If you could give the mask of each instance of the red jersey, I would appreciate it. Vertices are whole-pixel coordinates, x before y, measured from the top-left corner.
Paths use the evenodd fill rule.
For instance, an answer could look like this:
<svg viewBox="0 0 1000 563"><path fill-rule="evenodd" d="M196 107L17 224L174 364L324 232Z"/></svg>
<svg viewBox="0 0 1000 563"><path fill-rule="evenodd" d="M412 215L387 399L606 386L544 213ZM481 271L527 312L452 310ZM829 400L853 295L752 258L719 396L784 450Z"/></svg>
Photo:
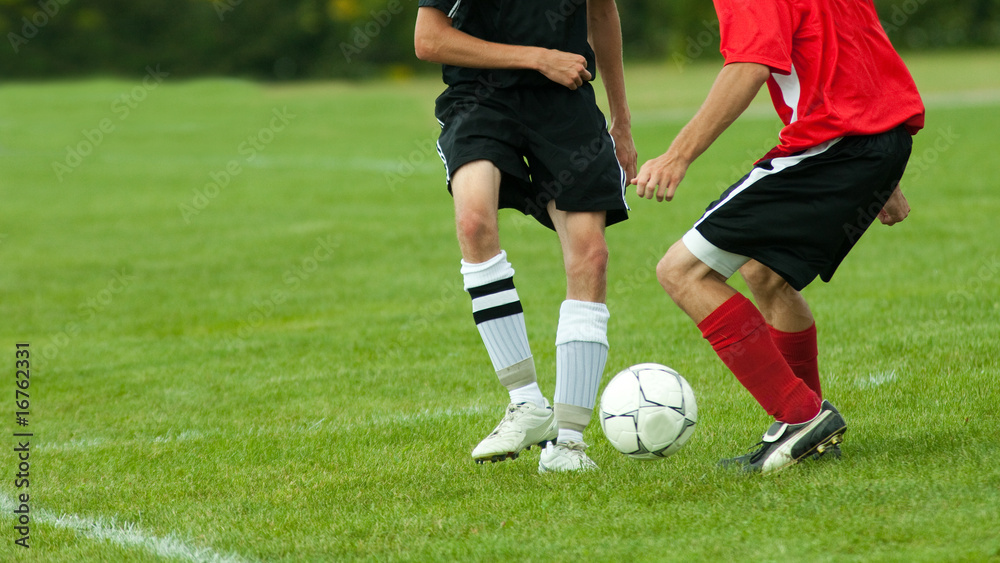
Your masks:
<svg viewBox="0 0 1000 563"><path fill-rule="evenodd" d="M764 158L789 155L838 137L882 133L903 124L912 135L924 126L924 107L911 75L885 34L871 0L713 0L720 21L721 51L726 63L749 62L766 65L773 70L767 83L772 101L785 127L780 132L780 144Z"/></svg>

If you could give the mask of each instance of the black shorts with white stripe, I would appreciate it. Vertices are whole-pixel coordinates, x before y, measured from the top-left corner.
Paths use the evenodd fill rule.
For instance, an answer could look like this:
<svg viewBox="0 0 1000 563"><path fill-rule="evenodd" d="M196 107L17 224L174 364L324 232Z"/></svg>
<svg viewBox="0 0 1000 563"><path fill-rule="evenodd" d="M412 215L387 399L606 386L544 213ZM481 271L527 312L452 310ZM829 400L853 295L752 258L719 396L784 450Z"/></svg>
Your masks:
<svg viewBox="0 0 1000 563"><path fill-rule="evenodd" d="M628 206L625 201L626 177L617 160L614 141L596 101L593 87L588 83L573 91L554 83L550 86L494 88L488 83L451 86L436 99L435 113L442 129L437 145L440 156L444 162L449 192L453 173L463 165L476 160L490 160L502 173L498 207L516 209L533 217L548 228L555 229L547 211L547 204L554 199L557 209L570 212L607 211L607 226L627 219Z"/></svg>
<svg viewBox="0 0 1000 563"><path fill-rule="evenodd" d="M715 264L732 263L732 255L755 259L778 273L795 289L801 290L818 276L828 283L839 265L877 216L902 176L912 148L912 137L902 126L884 133L836 139L791 156L769 159L757 163L752 171L724 192L720 198L711 204L693 228L702 236L684 237L689 249L704 262L718 270ZM702 238L709 244L691 245L687 240ZM719 272L729 277L733 272Z"/></svg>

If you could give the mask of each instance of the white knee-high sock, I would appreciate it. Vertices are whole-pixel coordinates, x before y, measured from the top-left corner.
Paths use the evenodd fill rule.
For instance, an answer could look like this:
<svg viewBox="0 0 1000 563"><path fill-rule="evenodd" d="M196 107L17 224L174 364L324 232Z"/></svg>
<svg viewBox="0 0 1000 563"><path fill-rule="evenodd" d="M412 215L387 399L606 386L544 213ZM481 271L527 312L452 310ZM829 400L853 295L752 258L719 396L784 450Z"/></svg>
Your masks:
<svg viewBox="0 0 1000 563"><path fill-rule="evenodd" d="M473 316L500 382L508 389L512 403L532 402L543 406L546 402L537 385L537 380L525 324L523 310L513 282L514 271L503 252L498 255L483 263L473 264L463 260L461 270L464 280L464 286L472 298Z"/></svg>
<svg viewBox="0 0 1000 563"><path fill-rule="evenodd" d="M610 315L605 304L571 300L565 300L561 307L556 339L557 355L557 380L554 400L556 417L559 428L559 441L582 440L582 433L590 420L608 355L607 325Z"/></svg>

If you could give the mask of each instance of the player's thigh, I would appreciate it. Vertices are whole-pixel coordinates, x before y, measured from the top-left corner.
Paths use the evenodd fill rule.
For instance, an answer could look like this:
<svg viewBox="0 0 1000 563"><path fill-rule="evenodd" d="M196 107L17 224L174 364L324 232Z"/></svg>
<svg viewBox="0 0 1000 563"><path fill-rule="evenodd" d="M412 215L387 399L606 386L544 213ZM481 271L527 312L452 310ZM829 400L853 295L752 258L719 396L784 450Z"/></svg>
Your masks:
<svg viewBox="0 0 1000 563"><path fill-rule="evenodd" d="M470 215L496 218L497 214L501 176L500 170L489 160L476 160L463 165L453 173L451 181L451 188L456 211L456 215L459 220Z"/></svg>

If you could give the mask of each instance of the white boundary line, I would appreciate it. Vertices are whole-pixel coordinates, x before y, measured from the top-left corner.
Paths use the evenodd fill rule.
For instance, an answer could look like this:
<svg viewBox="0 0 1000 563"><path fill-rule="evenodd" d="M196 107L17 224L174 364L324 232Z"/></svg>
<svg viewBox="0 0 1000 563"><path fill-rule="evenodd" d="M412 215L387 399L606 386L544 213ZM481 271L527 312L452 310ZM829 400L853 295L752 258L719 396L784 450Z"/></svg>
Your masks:
<svg viewBox="0 0 1000 563"><path fill-rule="evenodd" d="M144 532L131 522L119 522L115 519L91 518L68 514L58 515L43 509L33 509L31 516L34 523L70 530L83 537L110 542L120 546L142 549L161 557L180 559L197 563L248 563L252 561L237 554L216 552L210 548L198 548L172 533L164 537L155 536ZM427 409L415 412L373 417L369 419L335 426L338 431L348 431L358 428L398 425L423 420L475 415L493 411L502 412L502 406L488 408L481 405L472 405L463 408ZM35 449L56 450L75 450L114 444L102 438L73 440L50 445L39 444ZM218 433L205 434L198 431L185 431L178 434L170 432L163 436L154 437L149 443L161 443L201 439ZM19 506L7 497L0 497L0 511L10 513ZM326 418L308 423L301 429L305 432L318 432ZM251 427L246 431L250 434L259 433L263 429Z"/></svg>
<svg viewBox="0 0 1000 563"><path fill-rule="evenodd" d="M324 418L313 421L306 421L289 430L296 433L314 434L330 428L340 432L356 431L361 429L400 425L426 420L435 420L495 413L502 416L504 406L499 402L494 406L474 405L460 408L426 409L409 413L402 413L387 415L378 415L359 420L328 420ZM214 438L223 435L222 431L214 430L203 432L196 430L187 430L177 433L171 430L165 434L144 440L135 438L124 440L116 440L103 437L81 438L55 443L40 443L32 448L38 451L74 451L102 447L120 447L131 444L159 444L191 441ZM263 427L251 426L237 432L237 437L268 435L279 433L288 433L288 429L279 431L269 426Z"/></svg>
<svg viewBox="0 0 1000 563"><path fill-rule="evenodd" d="M165 537L151 535L138 528L135 524L126 522L120 523L116 519L90 518L73 515L58 515L43 509L33 509L31 515L33 523L53 526L57 528L70 530L83 537L110 542L123 547L139 548L161 557L180 559L197 563L247 563L251 561L239 555L231 553L220 553L206 547L196 547L171 533ZM17 504L5 497L0 499L0 509L7 513L17 508Z"/></svg>

